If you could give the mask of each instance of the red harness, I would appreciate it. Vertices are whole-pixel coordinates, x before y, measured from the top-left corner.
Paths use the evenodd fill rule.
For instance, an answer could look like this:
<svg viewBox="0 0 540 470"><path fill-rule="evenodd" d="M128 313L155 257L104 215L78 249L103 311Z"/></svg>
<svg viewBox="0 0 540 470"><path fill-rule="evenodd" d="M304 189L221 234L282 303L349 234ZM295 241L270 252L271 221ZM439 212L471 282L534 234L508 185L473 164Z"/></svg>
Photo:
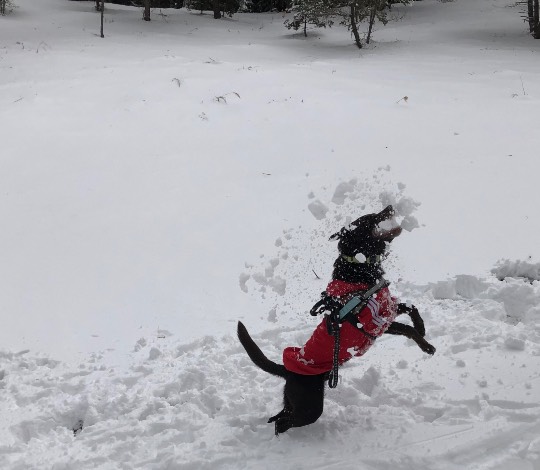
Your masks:
<svg viewBox="0 0 540 470"><path fill-rule="evenodd" d="M340 365L355 356L362 356L372 345L377 337L381 336L394 320L397 315L397 303L391 296L388 288L384 287L380 290L369 300L367 305L355 316L362 327L361 331L348 322L341 323L340 334L340 344L338 360ZM283 362L286 369L292 372L304 375L313 375L328 372L332 369L333 359L334 337L328 333L326 317L319 324L310 338L302 348L296 347L286 347L283 353ZM365 291L370 287L365 284L355 284L337 280L333 280L327 286L326 293L338 300L343 300L353 293L361 291Z"/></svg>

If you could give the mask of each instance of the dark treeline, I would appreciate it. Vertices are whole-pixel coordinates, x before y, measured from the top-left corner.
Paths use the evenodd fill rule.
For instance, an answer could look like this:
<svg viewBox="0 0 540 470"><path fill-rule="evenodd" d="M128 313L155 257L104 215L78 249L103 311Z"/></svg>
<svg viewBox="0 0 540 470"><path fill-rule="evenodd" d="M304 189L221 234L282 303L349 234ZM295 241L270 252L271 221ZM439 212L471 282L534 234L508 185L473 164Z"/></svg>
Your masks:
<svg viewBox="0 0 540 470"><path fill-rule="evenodd" d="M535 39L540 39L540 9L539 0L527 0L527 12L525 17L528 23L530 32Z"/></svg>
<svg viewBox="0 0 540 470"><path fill-rule="evenodd" d="M240 10L244 12L259 13L275 11L279 12L288 11L292 6L292 0L219 0L219 3L226 7L224 11L230 11L234 13ZM130 6L134 6L144 8L148 2L152 8L172 8L179 9L184 7L192 10L213 11L215 6L216 0L117 0L108 0L104 3L109 3Z"/></svg>
<svg viewBox="0 0 540 470"><path fill-rule="evenodd" d="M361 48L363 42L369 43L371 38L375 22L386 24L389 20L388 11L393 3L401 3L406 4L413 0L106 0L110 3L139 7L143 8L143 19L150 22L150 12L152 8L186 8L190 10L203 12L210 11L214 13L214 18L218 19L225 15L231 16L239 11L250 13L279 12L292 12L293 16L285 21L285 26L291 29L302 30L306 36L308 27L331 27L335 20L347 27L353 36L358 47ZM523 18L528 24L531 35L536 39L540 39L540 13L539 0L519 0L516 4L522 6ZM368 29L362 38L358 26L363 22L367 23ZM97 10L101 10L102 0L95 0ZM0 6L4 6L11 0L0 0Z"/></svg>
<svg viewBox="0 0 540 470"><path fill-rule="evenodd" d="M346 26L353 36L356 44L361 49L364 42L369 44L375 21L385 24L389 21L388 12L394 2L406 4L412 0L110 0L105 3L112 3L139 7L143 9L143 20L151 21L151 8L185 8L195 11L212 11L216 20L225 15L231 16L238 11L250 13L279 12L292 12L292 18L285 21L285 26L290 29L301 30L306 36L308 27L331 27L336 20L341 24ZM360 32L359 27L362 22L368 23L368 30L364 35ZM101 10L104 0L95 0L96 10Z"/></svg>

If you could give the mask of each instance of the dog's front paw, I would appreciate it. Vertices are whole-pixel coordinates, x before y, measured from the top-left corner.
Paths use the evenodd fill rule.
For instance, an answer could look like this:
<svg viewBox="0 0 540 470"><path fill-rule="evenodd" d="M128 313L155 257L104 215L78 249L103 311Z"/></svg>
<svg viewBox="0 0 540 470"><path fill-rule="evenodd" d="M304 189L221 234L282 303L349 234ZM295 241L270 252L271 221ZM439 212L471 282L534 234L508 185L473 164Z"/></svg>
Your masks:
<svg viewBox="0 0 540 470"><path fill-rule="evenodd" d="M420 348L426 353L432 355L436 352L436 348L432 345L426 341L423 341L420 345L419 343Z"/></svg>

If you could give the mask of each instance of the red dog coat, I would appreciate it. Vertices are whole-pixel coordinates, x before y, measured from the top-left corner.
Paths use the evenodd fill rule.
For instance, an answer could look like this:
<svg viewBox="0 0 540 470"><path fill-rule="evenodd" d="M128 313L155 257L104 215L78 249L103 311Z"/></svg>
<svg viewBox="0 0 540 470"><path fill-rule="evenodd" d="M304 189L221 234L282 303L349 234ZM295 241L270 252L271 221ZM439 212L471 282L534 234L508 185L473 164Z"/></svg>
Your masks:
<svg viewBox="0 0 540 470"><path fill-rule="evenodd" d="M373 297L369 300L367 305L357 316L358 321L370 336L357 329L347 321L342 324L340 330L339 364L342 364L355 356L362 356L372 345L375 340L371 337L379 337L386 331L397 315L397 302L390 294L388 288L384 287ZM303 375L313 375L327 372L332 369L333 361L334 339L328 332L326 322L324 318L317 327L311 337L302 348L294 347L286 347L283 353L283 363L287 370ZM354 292L368 290L370 286L363 284L354 284L333 279L328 285L326 290L327 294L333 297L341 297Z"/></svg>

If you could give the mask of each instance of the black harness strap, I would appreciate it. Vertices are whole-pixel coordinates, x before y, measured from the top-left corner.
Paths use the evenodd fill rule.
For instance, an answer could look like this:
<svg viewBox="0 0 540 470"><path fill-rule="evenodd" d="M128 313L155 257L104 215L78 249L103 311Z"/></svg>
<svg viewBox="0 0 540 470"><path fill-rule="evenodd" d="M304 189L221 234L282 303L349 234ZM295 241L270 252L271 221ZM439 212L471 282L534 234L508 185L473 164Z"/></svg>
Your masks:
<svg viewBox="0 0 540 470"><path fill-rule="evenodd" d="M332 335L334 336L334 340L333 361L332 368L330 372L328 380L328 384L329 388L336 388L338 383L339 354L340 344L340 326L339 322L337 322L332 324L332 328L333 330Z"/></svg>
<svg viewBox="0 0 540 470"><path fill-rule="evenodd" d="M327 317L327 325L328 331L334 338L333 362L331 370L329 374L328 383L329 388L336 388L338 383L339 354L340 346L340 332L341 324L345 321L349 322L359 331L372 340L377 338L364 330L362 325L359 324L356 316L367 304L368 300L381 289L389 285L389 282L381 278L378 283L366 291L354 297L339 310L335 309Z"/></svg>

